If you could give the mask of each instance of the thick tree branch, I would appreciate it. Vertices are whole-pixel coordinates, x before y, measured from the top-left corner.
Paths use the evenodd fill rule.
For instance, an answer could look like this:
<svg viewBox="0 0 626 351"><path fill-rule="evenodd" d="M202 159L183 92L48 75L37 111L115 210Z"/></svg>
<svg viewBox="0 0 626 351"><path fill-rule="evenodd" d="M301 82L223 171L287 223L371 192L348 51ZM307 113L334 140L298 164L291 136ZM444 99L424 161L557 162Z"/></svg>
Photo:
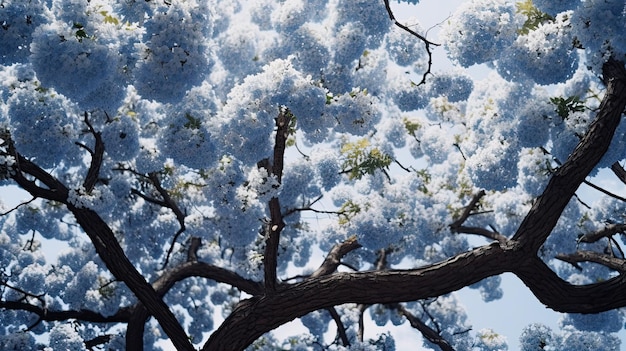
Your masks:
<svg viewBox="0 0 626 351"><path fill-rule="evenodd" d="M72 204L66 203L68 209L72 212L78 223L89 237L94 245L96 251L107 267L116 278L123 281L157 320L174 345L179 350L195 350L188 338L186 333L169 308L153 288L135 268L123 251L114 234L105 222L92 209L78 208Z"/></svg>
<svg viewBox="0 0 626 351"><path fill-rule="evenodd" d="M418 269L343 273L337 273L307 280L279 290L275 295L263 295L242 301L204 346L202 350L241 350L264 333L309 312L341 303L382 304L417 300L440 296L477 282L487 277L511 271L519 276L541 302L553 309L561 312L594 313L626 306L626 295L623 288L626 276L617 277L601 283L582 286L574 286L561 279L536 256L530 257L514 247L502 247L497 243L492 243L433 265Z"/></svg>
<svg viewBox="0 0 626 351"><path fill-rule="evenodd" d="M538 257L534 256L526 259L517 266L513 271L530 289L540 302L552 309L559 312L580 313L597 313L626 306L626 294L624 294L624 286L626 282L626 275L621 275L605 281L593 284L579 286L573 285L559 278L557 274L553 271Z"/></svg>
<svg viewBox="0 0 626 351"><path fill-rule="evenodd" d="M596 117L590 126L588 131L563 165L556 170L543 193L535 202L512 239L518 242L520 249L530 252L536 253L551 232L571 198L580 185L606 152L609 146L616 128L619 123L626 104L626 70L622 62L611 59L603 66L604 81L607 85L606 93L601 103Z"/></svg>
<svg viewBox="0 0 626 351"><path fill-rule="evenodd" d="M16 171L11 176L19 185L34 196L56 201L63 203L74 216L77 222L89 237L99 256L114 276L119 280L123 281L158 321L175 346L180 350L194 350L185 332L176 319L174 315L163 301L135 268L123 251L113 232L97 213L89 209L77 207L68 201L69 190L54 177L16 152L12 145L9 145L10 152L15 155L19 163ZM35 181L30 180L23 174L28 174L45 185L48 189L38 186Z"/></svg>
<svg viewBox="0 0 626 351"><path fill-rule="evenodd" d="M276 273L278 254L278 249L280 238L280 234L285 225L281 211L279 199L274 197L269 201L270 220L265 230L266 239L266 243L263 260L264 264L264 276L267 293L272 293L276 290L277 280L277 273ZM274 152L272 164L268 171L268 175L274 175L280 184L282 181L283 165L287 139L290 132L290 123L293 117L290 111L282 108L276 120L277 129L275 139Z"/></svg>
<svg viewBox="0 0 626 351"><path fill-rule="evenodd" d="M202 350L242 350L262 334L309 312L345 303L354 303L367 305L378 303L383 304L418 300L443 295L479 281L487 277L512 270L521 259L521 253L510 249L503 249L497 242L456 256L443 262L418 269L342 273L336 273L308 279L302 282L282 287L273 295L258 296L241 302L228 318L210 337ZM228 345L223 343L228 339ZM626 295L621 300L626 300Z"/></svg>

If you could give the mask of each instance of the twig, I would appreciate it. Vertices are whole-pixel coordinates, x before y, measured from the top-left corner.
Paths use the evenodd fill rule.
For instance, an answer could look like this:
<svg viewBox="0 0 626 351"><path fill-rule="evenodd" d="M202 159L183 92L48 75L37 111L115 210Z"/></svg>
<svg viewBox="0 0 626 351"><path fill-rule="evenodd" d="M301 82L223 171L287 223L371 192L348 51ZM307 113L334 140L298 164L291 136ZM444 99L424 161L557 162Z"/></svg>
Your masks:
<svg viewBox="0 0 626 351"><path fill-rule="evenodd" d="M158 177L157 173L148 173L148 178L161 196L163 200L164 206L168 208L173 211L179 223L179 230L175 234L173 238L165 258L162 268L163 270L167 266L175 244L179 236L186 230L185 223L185 219L186 215L182 212L176 203L171 197L166 189L163 188Z"/></svg>
<svg viewBox="0 0 626 351"><path fill-rule="evenodd" d="M584 180L583 183L593 188L594 189L599 191L606 195L621 201L626 202L626 198L624 198L615 194L612 193L605 189L590 182L586 180Z"/></svg>
<svg viewBox="0 0 626 351"><path fill-rule="evenodd" d="M91 163L84 181L83 186L88 194L92 191L98 179L100 169L103 161L103 157L105 149L104 144L102 140L101 133L96 131L95 130L89 121L87 111L84 114L84 122L87 126L89 131L94 137L95 140L94 145L94 150L90 151L91 159ZM89 151L89 149L83 145L79 144L78 145L83 147Z"/></svg>
<svg viewBox="0 0 626 351"><path fill-rule="evenodd" d="M330 314L334 321L337 326L337 333L343 344L343 346L348 347L351 345L347 336L346 329L341 320L341 318L338 313L334 307L330 307L326 309Z"/></svg>
<svg viewBox="0 0 626 351"><path fill-rule="evenodd" d="M402 304L391 304L390 307L395 309L408 320L411 326L419 331L426 340L440 347L444 351L454 351L454 349L447 340L445 340L440 334L440 330L439 332L431 328L405 308ZM426 311L425 307L423 306L424 311ZM431 319L433 317L428 314Z"/></svg>
<svg viewBox="0 0 626 351"><path fill-rule="evenodd" d="M449 225L451 231L458 233L470 234L474 234L483 236L490 239L496 240L501 243L505 243L507 240L506 236L501 234L496 231L491 231L481 227L477 227L465 226L463 224L471 215L476 213L471 212L476 208L481 198L485 195L485 191L481 189L477 194L473 196L468 205L464 207L462 214L453 223Z"/></svg>
<svg viewBox="0 0 626 351"><path fill-rule="evenodd" d="M26 202L21 203L17 205L9 210L5 212L0 213L0 216L4 216L7 215L21 207L29 204L38 198L36 197L34 197L32 198Z"/></svg>
<svg viewBox="0 0 626 351"><path fill-rule="evenodd" d="M427 75L431 74L432 60L432 54L430 46L439 46L439 44L434 43L428 40L423 36L417 33L405 25L402 24L397 21L392 11L388 0L384 0L386 9L390 19L397 26L402 29L421 40L424 44L428 55L428 66L426 71L423 75L422 79L417 85L425 84Z"/></svg>

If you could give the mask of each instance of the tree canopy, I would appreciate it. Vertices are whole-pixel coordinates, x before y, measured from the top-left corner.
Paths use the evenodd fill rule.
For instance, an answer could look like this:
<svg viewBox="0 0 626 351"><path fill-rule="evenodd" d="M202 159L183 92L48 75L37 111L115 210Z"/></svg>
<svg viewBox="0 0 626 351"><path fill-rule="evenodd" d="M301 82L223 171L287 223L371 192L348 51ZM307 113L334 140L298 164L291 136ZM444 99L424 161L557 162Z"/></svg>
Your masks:
<svg viewBox="0 0 626 351"><path fill-rule="evenodd" d="M557 331L537 322L520 331L521 350L618 350L626 303L626 258L621 247L626 226L626 198L591 181L602 168L626 185L626 123L620 123L626 104L626 6L618 0L475 0L465 2L443 21L436 42L415 19L397 18L389 1L355 0L228 0L0 0L0 186L19 186L31 196L15 206L0 206L0 349L5 350L159 350L167 339L179 350L394 350L392 334L366 335L363 319L370 318L381 327L408 323L420 333L426 348L446 350L506 350L506 341L493 330L474 330L455 292L464 287L477 288L486 302L501 298L500 274L513 272L546 307L565 313ZM271 331L297 318L308 332L281 338ZM431 53L442 47L455 67L440 70ZM576 195L583 183L599 193L598 200L588 204ZM485 79L475 79L466 71L479 64L490 71Z"/></svg>

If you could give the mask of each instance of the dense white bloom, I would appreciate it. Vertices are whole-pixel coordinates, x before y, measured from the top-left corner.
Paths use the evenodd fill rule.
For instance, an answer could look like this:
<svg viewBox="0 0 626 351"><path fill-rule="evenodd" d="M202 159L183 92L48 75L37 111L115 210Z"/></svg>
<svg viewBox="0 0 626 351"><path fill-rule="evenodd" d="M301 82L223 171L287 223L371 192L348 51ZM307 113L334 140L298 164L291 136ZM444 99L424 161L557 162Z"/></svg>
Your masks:
<svg viewBox="0 0 626 351"><path fill-rule="evenodd" d="M10 119L11 134L16 146L25 156L34 158L42 167L51 167L63 161L71 164L78 151L74 144L78 137L78 126L80 119L70 101L52 91L28 88L30 89L17 89L8 100L8 115Z"/></svg>
<svg viewBox="0 0 626 351"><path fill-rule="evenodd" d="M491 61L498 58L500 52L514 42L516 37L519 21L516 17L514 3L503 0L478 0L463 3L448 21L446 21L442 30L441 36L448 51L448 55L464 67Z"/></svg>
<svg viewBox="0 0 626 351"><path fill-rule="evenodd" d="M172 6L156 11L152 17L145 23L146 32L144 36L144 42L138 45L139 60L135 80L135 86L139 94L146 99L153 99L165 102L176 102L183 97L187 90L201 83L207 75L210 67L209 49L207 45L207 39L212 33L213 18L205 0L177 2L177 6Z"/></svg>
<svg viewBox="0 0 626 351"><path fill-rule="evenodd" d="M497 65L498 72L508 80L516 81L528 78L539 84L545 85L560 82L571 78L578 65L578 53L575 49L573 42L574 37L570 20L572 15L572 11L558 15L555 20L544 24L540 24L537 28L524 35L519 35L515 41L501 51Z"/></svg>

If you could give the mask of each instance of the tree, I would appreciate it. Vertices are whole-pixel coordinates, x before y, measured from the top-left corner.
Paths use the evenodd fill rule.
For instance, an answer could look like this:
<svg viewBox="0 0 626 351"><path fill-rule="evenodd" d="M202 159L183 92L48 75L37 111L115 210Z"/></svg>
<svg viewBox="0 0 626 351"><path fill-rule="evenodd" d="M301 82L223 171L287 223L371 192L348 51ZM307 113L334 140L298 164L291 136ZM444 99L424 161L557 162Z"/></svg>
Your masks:
<svg viewBox="0 0 626 351"><path fill-rule="evenodd" d="M391 334L365 339L363 322L366 310L378 325L409 323L423 335L426 346L446 350L503 350L507 345L494 331L473 331L453 292L469 285L480 290L486 302L500 297L499 275L511 271L548 307L566 314L558 331L534 323L520 333L523 350L559 349L618 350L626 298L625 257L620 245L625 226L625 199L588 180L607 167L625 184L624 155L626 125L620 122L626 103L626 43L623 34L626 12L621 1L587 0L581 2L478 0L465 3L442 24L441 43L458 70L448 72L431 71L434 44L412 20L397 22L388 1L225 1L211 0L139 1L1 0L0 5L0 112L0 178L25 190L32 198L4 211L0 221L0 316L1 349L159 349L158 342L167 337L178 350L305 349L394 349ZM297 318L310 332L279 341L270 331ZM581 184L593 185L604 197L589 205L575 196ZM485 62L493 71L487 79L475 82L462 69ZM311 270L314 246L326 253L323 262ZM59 241L67 248L51 255L44 250ZM488 242L473 249L467 238L476 236ZM333 324L337 337L323 336Z"/></svg>

